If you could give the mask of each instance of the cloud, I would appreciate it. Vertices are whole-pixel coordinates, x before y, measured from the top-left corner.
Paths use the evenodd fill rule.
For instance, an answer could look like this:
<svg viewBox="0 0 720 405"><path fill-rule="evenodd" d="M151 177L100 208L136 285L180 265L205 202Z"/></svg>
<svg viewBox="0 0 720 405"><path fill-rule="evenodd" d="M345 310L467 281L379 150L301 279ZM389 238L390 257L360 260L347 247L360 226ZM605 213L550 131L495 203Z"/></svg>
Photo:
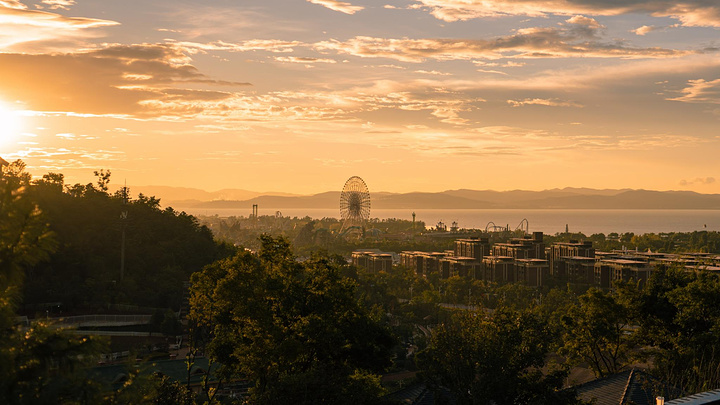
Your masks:
<svg viewBox="0 0 720 405"><path fill-rule="evenodd" d="M548 106L555 107L583 107L582 105L571 101L565 101L554 99L547 99L533 98L535 99L513 100L507 100L507 103L514 107L520 107L530 105Z"/></svg>
<svg viewBox="0 0 720 405"><path fill-rule="evenodd" d="M659 29L659 28L660 27L644 25L634 30L632 30L636 35L643 36L650 32L655 31Z"/></svg>
<svg viewBox="0 0 720 405"><path fill-rule="evenodd" d="M718 79L707 81L703 79L688 80L688 86L680 91L684 95L673 98L667 98L667 100L684 102L689 103L699 103L720 104L720 79Z"/></svg>
<svg viewBox="0 0 720 405"><path fill-rule="evenodd" d="M525 66L525 63L521 62L510 61L503 63L495 62L477 61L473 61L473 62L476 66L489 67L520 67Z"/></svg>
<svg viewBox="0 0 720 405"><path fill-rule="evenodd" d="M690 51L659 48L638 48L627 46L620 42L601 42L597 40L598 31L603 27L592 19L577 16L567 20L562 26L543 28L539 27L518 29L515 34L486 40L460 39L391 39L361 36L357 36L346 41L333 40L316 43L313 48L322 52L332 51L367 58L386 58L406 62L418 63L428 59L441 60L461 60L513 58L560 58L579 57L635 59L640 58L663 58L684 56L696 52Z"/></svg>
<svg viewBox="0 0 720 405"><path fill-rule="evenodd" d="M89 135L84 135L82 134L78 135L71 133L59 133L55 135L57 136L56 137L69 141L86 140L95 140L99 139L98 137Z"/></svg>
<svg viewBox="0 0 720 405"><path fill-rule="evenodd" d="M92 37L91 33L85 32L89 29L118 25L117 22L99 19L74 17L68 17L55 13L36 10L28 10L21 3L13 2L0 2L0 23L4 27L0 34L0 50L9 51L23 51L40 47L45 43L55 44ZM52 46L53 50L58 51L57 46Z"/></svg>
<svg viewBox="0 0 720 405"><path fill-rule="evenodd" d="M96 169L101 161L103 167L113 169L113 166L108 166L106 162L122 161L126 159L125 153L121 151L112 149L91 149L80 147L29 147L7 155L13 159L21 159L27 162L31 162L28 167L30 170L46 172L51 171L75 169ZM62 135L74 135L72 134L59 134Z"/></svg>
<svg viewBox="0 0 720 405"><path fill-rule="evenodd" d="M279 62L293 63L308 64L320 63L333 64L337 63L337 61L332 59L323 58L307 57L300 57L291 56L287 57L275 57L274 59Z"/></svg>
<svg viewBox="0 0 720 405"><path fill-rule="evenodd" d="M713 177L707 177L703 178L697 178L693 180L687 180L683 179L678 183L682 186L701 185L710 185L715 183L716 179Z"/></svg>
<svg viewBox="0 0 720 405"><path fill-rule="evenodd" d="M190 65L188 57L182 50L170 44L141 44L137 45L111 45L105 48L79 53L47 55L0 54L0 96L6 100L22 100L28 110L102 115L107 114L122 116L151 117L158 112L153 111L143 102L148 100L204 102L228 97L228 93L177 88L196 83L238 86L244 84L214 80L199 72L194 66Z"/></svg>
<svg viewBox="0 0 720 405"><path fill-rule="evenodd" d="M439 76L451 76L452 74L450 73L442 72L435 70L428 71L426 70L416 70L415 73L419 73L424 74Z"/></svg>
<svg viewBox="0 0 720 405"><path fill-rule="evenodd" d="M507 76L508 74L505 72L496 70L482 69L478 69L477 71L482 73L486 73L503 75Z"/></svg>
<svg viewBox="0 0 720 405"><path fill-rule="evenodd" d="M42 0L42 4L48 5L50 9L58 9L69 10L70 7L76 4L76 0Z"/></svg>
<svg viewBox="0 0 720 405"><path fill-rule="evenodd" d="M620 136L596 135L565 135L544 129L498 125L489 126L470 126L444 131L419 127L393 135L388 131L375 135L366 132L367 141L384 148L400 148L434 156L443 155L496 157L521 155L529 159L545 159L557 153L565 153L572 150L574 154L585 152L595 154L602 151L643 151L674 148L680 145L697 144L704 142L698 138L671 134L636 134Z"/></svg>
<svg viewBox="0 0 720 405"><path fill-rule="evenodd" d="M680 26L680 24L672 24L674 25L664 26L650 26L644 25L636 29L630 31L632 32L636 34L636 35L643 36L651 32L658 31L665 31L670 28L676 28Z"/></svg>
<svg viewBox="0 0 720 405"><path fill-rule="evenodd" d="M277 91L261 94L235 92L214 100L200 100L196 97L170 98L166 96L146 99L141 104L158 116L185 118L196 118L210 120L216 125L235 123L261 125L265 122L273 126L282 121L287 129L292 122L323 122L325 126L334 123L351 123L366 122L368 115L378 116L382 121L392 111L392 122L397 119L415 122L422 120L453 126L467 126L471 121L463 115L476 109L485 100L440 88L429 87L418 82L404 83L377 81L369 86L359 86L338 90Z"/></svg>
<svg viewBox="0 0 720 405"><path fill-rule="evenodd" d="M208 43L186 42L171 42L191 53L210 51L225 51L236 52L259 51L264 51L276 53L288 53L293 52L295 47L304 46L302 42L296 41L274 40L265 40L255 39L236 43L232 43L221 41L217 41Z"/></svg>
<svg viewBox="0 0 720 405"><path fill-rule="evenodd" d="M22 3L22 2L15 0L0 0L0 7L3 7L17 9L27 9L27 6Z"/></svg>
<svg viewBox="0 0 720 405"><path fill-rule="evenodd" d="M600 16L613 16L634 13L648 14L655 17L670 17L678 20L685 26L701 26L720 27L720 4L714 0L683 0L679 1L661 0L636 0L632 1L600 0L589 1L585 0L416 0L414 8L423 8L429 10L434 17L448 22L469 20L477 18L511 16L522 16L541 17L551 15L567 15L584 14Z"/></svg>
<svg viewBox="0 0 720 405"><path fill-rule="evenodd" d="M360 6L354 6L350 3L336 0L307 0L308 2L319 5L323 6L329 9L351 15L355 13L364 9L364 7Z"/></svg>

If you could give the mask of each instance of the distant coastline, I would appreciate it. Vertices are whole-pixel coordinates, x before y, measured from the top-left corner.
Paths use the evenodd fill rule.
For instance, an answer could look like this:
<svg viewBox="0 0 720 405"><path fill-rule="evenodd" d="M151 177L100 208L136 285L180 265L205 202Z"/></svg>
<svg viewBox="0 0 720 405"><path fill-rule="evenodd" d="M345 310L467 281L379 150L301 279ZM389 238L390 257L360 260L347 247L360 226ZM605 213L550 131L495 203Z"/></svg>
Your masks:
<svg viewBox="0 0 720 405"><path fill-rule="evenodd" d="M637 210L666 209L720 210L720 194L703 194L692 192L676 191L621 190L564 189L562 190L530 191L508 191L504 192L465 190L452 190L435 193L405 193L401 194L383 193L371 194L371 207L381 209L606 209L633 209ZM255 204L268 208L332 208L338 206L340 192L328 192L309 196L292 196L264 195L242 200L223 199L212 201L184 200L175 204L191 207L214 209L223 208L250 208ZM168 204L172 205L173 201L168 200Z"/></svg>
<svg viewBox="0 0 720 405"><path fill-rule="evenodd" d="M566 224L571 232L581 232L587 235L598 233L608 234L613 232L622 233L632 232L637 234L671 232L720 231L720 212L713 210L654 209L650 210L615 209L431 209L371 209L370 217L382 220L390 218L412 220L412 213L416 212L416 220L424 222L426 226L435 226L440 220L449 226L455 221L460 228L484 230L490 221L499 226L507 226L513 231L523 219L528 219L530 231L542 231L548 234L564 232ZM303 218L307 216L314 219L331 218L339 218L339 208L274 208L259 206L259 215L275 215L278 210L284 216ZM196 216L217 216L222 217L239 216L248 217L252 211L245 208L217 208L183 207L173 207Z"/></svg>
<svg viewBox="0 0 720 405"><path fill-rule="evenodd" d="M720 194L704 194L688 191L666 191L615 189L564 188L540 191L514 190L510 191L474 190L463 189L434 192L391 193L371 191L371 209L407 209L411 210L430 209L550 209L565 210L570 209L633 210L720 210ZM130 186L131 193L135 195L139 193L160 198L162 206L205 209L251 209L254 204L266 209L299 208L330 209L339 207L340 191L332 191L310 195L296 195L279 192L257 192L239 189L226 189L213 192L190 188L159 186Z"/></svg>

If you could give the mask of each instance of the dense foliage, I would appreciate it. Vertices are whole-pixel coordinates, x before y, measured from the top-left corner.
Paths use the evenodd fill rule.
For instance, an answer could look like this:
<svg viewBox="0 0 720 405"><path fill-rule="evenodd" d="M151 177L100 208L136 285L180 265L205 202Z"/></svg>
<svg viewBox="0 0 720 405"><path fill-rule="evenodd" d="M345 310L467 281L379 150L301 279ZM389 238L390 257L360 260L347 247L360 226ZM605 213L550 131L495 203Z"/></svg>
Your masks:
<svg viewBox="0 0 720 405"><path fill-rule="evenodd" d="M515 311L503 306L489 313L459 312L449 320L435 329L429 345L420 358L420 364L433 386L445 386L454 393L459 405L488 404L580 404L574 392L561 390L567 373L565 369L557 368L549 372L542 372L552 339L549 329L543 319L529 311Z"/></svg>
<svg viewBox="0 0 720 405"><path fill-rule="evenodd" d="M246 378L254 383L251 393L253 403L264 404L286 403L307 404L325 403L340 404L378 403L381 392L378 376L373 375L389 367L393 339L376 314L371 313L356 300L355 283L340 274L340 264L326 257L317 256L302 263L296 261L286 240L263 237L261 250L257 256L244 251L234 257L207 267L193 276L191 320L211 331L206 353L222 364L219 374L226 379Z"/></svg>
<svg viewBox="0 0 720 405"><path fill-rule="evenodd" d="M142 306L178 309L181 305L183 286L193 272L228 254L226 246L215 242L209 229L198 224L194 217L170 208L161 210L158 199L141 195L134 199L129 199L129 191L124 189L114 195L107 193L110 172L97 172L98 184L65 186L62 174L49 173L28 187L28 195L35 201L59 244L48 260L31 267L25 284L24 301L28 313L49 309L57 311L57 307L46 303L59 303L64 311L96 310L110 304L129 304ZM123 229L125 233L125 267L121 275L121 250Z"/></svg>
<svg viewBox="0 0 720 405"><path fill-rule="evenodd" d="M251 230L255 253L214 241L210 230L186 214L160 208L158 199L141 195L132 200L125 189L113 195L108 193L109 172L97 172L97 184L65 186L62 175L50 173L33 183L20 161L2 168L0 179L0 403L181 403L216 402L218 391L205 384L199 398L183 383L132 369L123 387L113 389L87 377L87 370L107 348L105 340L67 333L41 321L20 326L16 314L24 303L28 314L48 308L47 302L62 302L62 310L107 309L109 304L121 303L164 308L179 307L185 281L192 279L189 364L202 354L210 355L213 374L225 382L250 381L252 388L246 402L259 404L282 403L382 403L381 372L420 369L429 388L449 393L459 404L507 404L580 403L572 390L563 390L570 368L587 368L600 378L638 364L646 365L654 376L689 394L720 386L720 277L712 272L663 267L654 270L642 289L633 281L615 284L611 292L553 281L539 290L516 284L499 285L466 277L421 276L399 265L381 273L355 268L333 254L364 246L388 250L445 250L453 238L430 238L411 232L409 240L391 235L408 230L408 221L376 221L364 240L327 232L340 223L267 217L237 221L233 226L238 235ZM600 250L618 248L715 252L720 246L720 234L713 232L602 235L562 234L547 236L545 241L591 239ZM174 311L156 310L152 322L157 330L173 335L183 331ZM299 244L294 251L287 239L260 234L263 221ZM120 248L124 229L127 256L123 275L120 271ZM211 222L214 231L229 223Z"/></svg>
<svg viewBox="0 0 720 405"><path fill-rule="evenodd" d="M386 251L417 250L440 251L453 248L453 238L432 239L419 236L425 228L424 222L418 221L414 225L412 221L392 218L388 219L371 219L364 229L342 229L342 222L335 218L313 219L309 217L297 218L279 216L237 217L222 218L215 216L200 216L199 221L211 229L216 238L253 249L260 248L260 236L265 234L285 238L292 241L294 252L299 256L308 256L320 251L334 254L349 255L353 250L363 248L374 248Z"/></svg>
<svg viewBox="0 0 720 405"><path fill-rule="evenodd" d="M91 364L104 345L101 340L69 335L40 322L26 329L18 327L15 312L21 300L21 290L25 272L29 268L48 258L57 245L53 234L49 231L43 215L29 194L30 177L24 170L24 165L19 161L0 169L0 403L17 404L80 402L95 395L99 391L93 382L85 380L85 368Z"/></svg>
<svg viewBox="0 0 720 405"><path fill-rule="evenodd" d="M579 240L591 241L596 249L603 251L619 250L623 249L671 253L696 252L720 253L720 232L714 231L695 231L691 232L677 232L657 233L635 234L631 232L619 234L614 232L606 235L602 233L594 234L588 236L582 233L559 233L555 235L545 235L545 243L549 244L560 241Z"/></svg>

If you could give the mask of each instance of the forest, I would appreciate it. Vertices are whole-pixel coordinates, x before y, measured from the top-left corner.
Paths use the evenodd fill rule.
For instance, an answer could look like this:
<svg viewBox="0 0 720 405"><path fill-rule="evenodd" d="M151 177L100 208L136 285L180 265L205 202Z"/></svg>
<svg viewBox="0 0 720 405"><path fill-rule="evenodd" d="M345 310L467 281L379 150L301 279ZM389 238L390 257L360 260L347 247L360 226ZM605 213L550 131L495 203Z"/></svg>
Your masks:
<svg viewBox="0 0 720 405"><path fill-rule="evenodd" d="M710 272L673 268L657 269L643 288L632 281L616 284L611 291L558 284L536 289L517 284L500 285L464 277L421 276L398 265L386 272L373 272L351 266L344 257L320 246L298 250L288 235L257 234L251 250L214 238L211 229L185 213L160 208L160 200L150 196L131 197L128 189L108 194L109 172L98 171L96 184L66 185L61 174L50 173L34 181L19 160L2 168L0 179L0 404L130 404L275 403L393 404L388 394L408 384L420 384L456 404L580 404L572 374L581 368L600 378L633 367L642 367L666 384L653 388L668 398L720 387L720 278ZM179 310L187 293L188 313L181 326L187 342L187 379L170 379L167 375L143 372L143 366L127 364L127 380L116 386L93 376L110 343L106 338L55 328L49 319L50 311L68 313L113 312L119 304ZM716 233L704 232L693 234L640 235L603 235L606 241L656 250L686 248L716 252ZM191 368L205 359L202 384L191 390ZM409 371L414 376L404 383L387 384L382 375ZM245 385L242 396L226 395L228 388ZM124 267L121 255L123 229L126 236ZM386 229L401 228L408 225L388 222ZM579 237L559 234L545 241ZM20 314L31 319L29 325L18 322Z"/></svg>

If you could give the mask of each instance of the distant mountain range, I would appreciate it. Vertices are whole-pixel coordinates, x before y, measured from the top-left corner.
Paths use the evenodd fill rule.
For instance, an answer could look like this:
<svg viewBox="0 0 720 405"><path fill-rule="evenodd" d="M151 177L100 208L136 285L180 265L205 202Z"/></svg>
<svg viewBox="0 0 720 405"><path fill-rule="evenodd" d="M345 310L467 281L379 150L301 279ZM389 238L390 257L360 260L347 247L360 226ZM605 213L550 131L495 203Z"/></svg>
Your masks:
<svg viewBox="0 0 720 405"><path fill-rule="evenodd" d="M713 209L720 209L720 194L703 194L687 191L658 191L623 189L615 190L611 189L566 188L540 191L529 191L517 190L511 191L473 190L462 189L431 193L427 192L397 193L379 192L371 193L371 205L373 209ZM212 192L197 189L160 186L138 186L130 188L133 195L140 193L160 198L163 206L171 206L177 208L231 208L250 209L254 203L263 208L335 208L339 206L340 191L333 191L310 195L301 195L279 192L258 192L236 189L228 189Z"/></svg>

